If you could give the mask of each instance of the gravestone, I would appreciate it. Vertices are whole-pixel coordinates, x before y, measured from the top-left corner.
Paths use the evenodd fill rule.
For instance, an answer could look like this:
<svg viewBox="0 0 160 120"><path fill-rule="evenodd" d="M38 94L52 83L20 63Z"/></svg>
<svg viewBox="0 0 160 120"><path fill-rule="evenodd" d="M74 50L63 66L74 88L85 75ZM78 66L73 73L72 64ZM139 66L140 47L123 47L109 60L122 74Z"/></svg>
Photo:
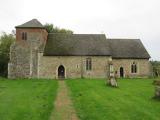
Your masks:
<svg viewBox="0 0 160 120"><path fill-rule="evenodd" d="M160 100L160 80L155 80L156 81L153 81L154 86L155 84L155 94L154 98L159 98Z"/></svg>
<svg viewBox="0 0 160 120"><path fill-rule="evenodd" d="M114 70L112 62L110 62L109 67L109 76L108 80L107 85L114 87L118 87L118 86L114 72Z"/></svg>
<svg viewBox="0 0 160 120"><path fill-rule="evenodd" d="M118 87L117 81L116 81L115 77L111 76L108 81L108 85L112 86L113 87Z"/></svg>

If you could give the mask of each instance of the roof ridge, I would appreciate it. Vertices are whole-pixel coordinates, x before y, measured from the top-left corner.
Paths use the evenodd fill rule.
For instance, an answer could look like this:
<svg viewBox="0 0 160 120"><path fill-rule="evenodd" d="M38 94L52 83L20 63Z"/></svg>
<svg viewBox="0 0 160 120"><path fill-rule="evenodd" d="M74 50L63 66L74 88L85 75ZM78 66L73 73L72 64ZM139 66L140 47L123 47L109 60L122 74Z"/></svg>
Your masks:
<svg viewBox="0 0 160 120"><path fill-rule="evenodd" d="M74 33L71 35L106 35L104 34L96 34L98 33L94 34L83 33L77 34L79 33L74 34ZM50 34L66 34L66 33L55 33L51 32L53 33L47 33ZM68 34L70 33L67 33L67 35Z"/></svg>
<svg viewBox="0 0 160 120"><path fill-rule="evenodd" d="M106 39L113 40L140 40L140 38L108 38Z"/></svg>
<svg viewBox="0 0 160 120"><path fill-rule="evenodd" d="M150 58L150 56L145 47L140 39L109 39L111 47L112 57L115 58L148 58L146 59Z"/></svg>
<svg viewBox="0 0 160 120"><path fill-rule="evenodd" d="M106 34L70 34L72 35L104 35ZM71 33L47 33L50 34L69 34Z"/></svg>
<svg viewBox="0 0 160 120"><path fill-rule="evenodd" d="M70 56L75 55L73 56L77 55L82 56L86 55L99 56L111 56L109 44L109 41L106 39L105 34L72 34L68 35L66 34L63 38L63 34L60 34L50 33L44 50L44 56L59 55L66 55Z"/></svg>

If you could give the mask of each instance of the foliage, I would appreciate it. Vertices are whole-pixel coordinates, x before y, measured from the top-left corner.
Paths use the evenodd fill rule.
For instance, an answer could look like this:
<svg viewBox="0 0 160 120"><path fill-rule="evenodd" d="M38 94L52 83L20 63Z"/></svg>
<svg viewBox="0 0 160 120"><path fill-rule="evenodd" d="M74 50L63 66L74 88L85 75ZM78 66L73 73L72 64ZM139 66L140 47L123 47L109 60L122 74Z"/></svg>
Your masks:
<svg viewBox="0 0 160 120"><path fill-rule="evenodd" d="M53 103L55 99L56 95L57 87L58 86L57 81L52 80L36 79L24 80L26 79L20 80L9 80L2 78L0 78L0 120L49 120L49 117L53 109Z"/></svg>
<svg viewBox="0 0 160 120"><path fill-rule="evenodd" d="M8 67L9 57L10 46L15 40L15 36L13 34L9 34L3 33L1 37L0 38L0 76L7 76L8 71Z"/></svg>
<svg viewBox="0 0 160 120"><path fill-rule="evenodd" d="M159 77L160 75L160 61L151 61L151 62L153 69L153 74L155 77Z"/></svg>
<svg viewBox="0 0 160 120"><path fill-rule="evenodd" d="M48 32L49 33L62 33L73 34L73 31L66 29L57 27L52 24L46 23L44 26Z"/></svg>
<svg viewBox="0 0 160 120"><path fill-rule="evenodd" d="M79 79L75 80L70 80L66 81L71 91L71 96L74 103L74 105L77 111L77 113L81 120L159 120L160 116L159 112L160 110L160 101L158 101L151 98L154 96L154 87L152 84L153 81L150 79L122 79L118 80L119 88L115 89L111 87L106 86L104 80L96 79L92 80L88 79Z"/></svg>

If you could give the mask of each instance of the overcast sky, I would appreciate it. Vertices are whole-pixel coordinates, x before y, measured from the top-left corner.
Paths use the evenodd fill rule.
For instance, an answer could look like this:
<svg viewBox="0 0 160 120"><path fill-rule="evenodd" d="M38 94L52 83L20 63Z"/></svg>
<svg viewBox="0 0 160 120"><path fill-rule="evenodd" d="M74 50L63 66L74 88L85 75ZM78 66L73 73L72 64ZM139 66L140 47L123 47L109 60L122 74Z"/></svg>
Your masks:
<svg viewBox="0 0 160 120"><path fill-rule="evenodd" d="M21 24L30 20L34 18L38 19L42 24L48 23L52 23L59 27L70 29L74 31L74 33L105 33L107 38L137 38L141 39L153 60L160 60L160 0L0 0L0 32L4 31L9 33L13 30L15 26Z"/></svg>

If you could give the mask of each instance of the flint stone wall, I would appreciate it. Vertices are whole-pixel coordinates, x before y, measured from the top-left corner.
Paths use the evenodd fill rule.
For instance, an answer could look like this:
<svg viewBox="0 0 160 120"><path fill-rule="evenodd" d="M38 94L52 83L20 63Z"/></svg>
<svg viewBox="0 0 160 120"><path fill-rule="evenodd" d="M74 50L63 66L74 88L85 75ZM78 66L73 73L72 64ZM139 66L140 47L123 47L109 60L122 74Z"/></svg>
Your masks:
<svg viewBox="0 0 160 120"><path fill-rule="evenodd" d="M45 29L22 29L18 28L17 30L16 28L16 41L12 46L11 44L10 51L10 61L8 65L8 78L32 78L37 77L38 63L38 52L42 52L44 49L45 43L47 39L47 34L48 34ZM27 32L27 40L22 40L22 34L23 32Z"/></svg>
<svg viewBox="0 0 160 120"><path fill-rule="evenodd" d="M124 77L147 77L151 75L151 65L148 59L113 59L113 62L114 70L117 71L117 75L115 76L120 77L120 67L123 67L124 71ZM131 66L133 63L134 61L137 65L137 73L131 73Z"/></svg>
<svg viewBox="0 0 160 120"><path fill-rule="evenodd" d="M18 45L19 44L14 43L11 47L10 50L10 61L8 67L8 78L28 78L30 75L30 50Z"/></svg>
<svg viewBox="0 0 160 120"><path fill-rule="evenodd" d="M39 61L38 66L39 70L38 75L39 78L48 78L57 79L58 77L58 67L61 65L63 65L65 69L65 78L101 78L106 78L108 75L108 62L110 57L106 57L100 56L96 57L94 56L43 56L43 54L39 54ZM87 58L90 57L92 60L92 70L88 71L86 69L86 58Z"/></svg>
<svg viewBox="0 0 160 120"><path fill-rule="evenodd" d="M8 78L31 78L35 77L35 78L37 77L38 61L38 50L36 49L34 49L30 47L24 47L18 44L15 44L11 46L10 51L11 49L10 56L10 60L8 66Z"/></svg>

